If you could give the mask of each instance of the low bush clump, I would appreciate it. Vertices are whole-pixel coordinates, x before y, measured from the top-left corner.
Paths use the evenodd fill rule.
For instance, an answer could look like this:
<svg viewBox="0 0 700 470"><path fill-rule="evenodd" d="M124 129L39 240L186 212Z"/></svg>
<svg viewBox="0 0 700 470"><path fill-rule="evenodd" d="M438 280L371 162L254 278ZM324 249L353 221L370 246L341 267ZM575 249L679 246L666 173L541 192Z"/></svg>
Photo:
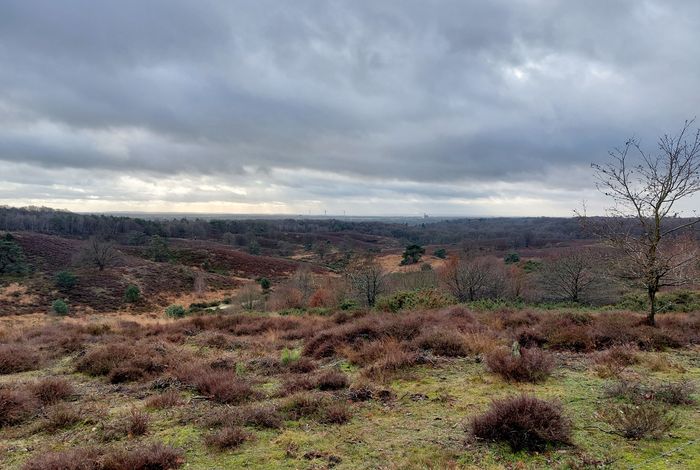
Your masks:
<svg viewBox="0 0 700 470"><path fill-rule="evenodd" d="M58 377L47 377L39 380L30 386L33 393L43 405L49 405L65 399L69 397L75 393L74 387L69 381L64 378Z"/></svg>
<svg viewBox="0 0 700 470"><path fill-rule="evenodd" d="M127 435L132 436L141 436L145 435L148 431L150 420L149 416L147 413L134 409L132 409L126 418L126 423Z"/></svg>
<svg viewBox="0 0 700 470"><path fill-rule="evenodd" d="M130 285L125 289L124 300L129 303L135 303L139 301L141 296L140 289L135 285Z"/></svg>
<svg viewBox="0 0 700 470"><path fill-rule="evenodd" d="M640 360L639 356L639 352L636 346L632 344L626 344L622 345L616 345L604 351L597 353L594 357L594 362L599 375L603 377L610 377L619 375L624 369L631 365L637 364Z"/></svg>
<svg viewBox="0 0 700 470"><path fill-rule="evenodd" d="M38 354L35 350L28 346L19 344L0 344L0 374L9 374L27 371L36 369L40 367Z"/></svg>
<svg viewBox="0 0 700 470"><path fill-rule="evenodd" d="M68 305L64 300L60 299L57 299L53 301L52 306L52 310L54 314L59 315L66 315L69 313L69 309Z"/></svg>
<svg viewBox="0 0 700 470"><path fill-rule="evenodd" d="M554 365L554 361L550 354L537 348L525 349L527 348L519 349L497 348L486 355L486 364L491 371L499 375L507 381L524 382L532 382L534 383L544 381L552 372Z"/></svg>
<svg viewBox="0 0 700 470"><path fill-rule="evenodd" d="M77 278L72 272L68 271L59 271L54 277L54 282L57 288L64 291L68 291L72 289L77 283Z"/></svg>
<svg viewBox="0 0 700 470"><path fill-rule="evenodd" d="M34 395L25 390L18 390L6 388L0 388L0 427L19 424L35 415L37 413L40 404Z"/></svg>
<svg viewBox="0 0 700 470"><path fill-rule="evenodd" d="M228 407L217 407L210 411L202 420L204 425L208 427L241 426L252 426L263 429L279 429L283 426L284 416L273 406L264 405L260 406L254 406L234 408Z"/></svg>
<svg viewBox="0 0 700 470"><path fill-rule="evenodd" d="M122 449L109 452L102 460L100 470L155 470L166 469L170 470L180 468L184 463L184 453L182 450L158 443L148 445L129 449Z"/></svg>
<svg viewBox="0 0 700 470"><path fill-rule="evenodd" d="M183 306L178 304L174 304L169 306L165 310L165 316L172 318L181 318L185 316L187 312Z"/></svg>
<svg viewBox="0 0 700 470"><path fill-rule="evenodd" d="M323 391L341 390L348 387L349 383L347 375L339 371L326 371L315 379L315 387Z"/></svg>
<svg viewBox="0 0 700 470"><path fill-rule="evenodd" d="M221 451L233 449L237 448L245 442L253 438L252 434L237 426L228 426L211 433L205 437L205 442L207 446L212 447Z"/></svg>
<svg viewBox="0 0 700 470"><path fill-rule="evenodd" d="M432 329L419 335L415 342L418 347L430 351L437 356L456 357L462 357L467 356L470 352L464 336L454 330L444 329Z"/></svg>
<svg viewBox="0 0 700 470"><path fill-rule="evenodd" d="M352 415L349 407L343 403L334 403L326 406L319 418L319 422L326 424L344 424L351 420Z"/></svg>
<svg viewBox="0 0 700 470"><path fill-rule="evenodd" d="M121 383L140 379L149 375L161 372L165 369L166 352L164 348L139 344L119 343L108 343L91 348L81 357L77 361L75 370L95 376L108 376L111 383Z"/></svg>
<svg viewBox="0 0 700 470"><path fill-rule="evenodd" d="M150 396L146 399L145 406L150 409L162 409L174 407L181 405L183 402L179 392L176 390L171 389L159 394Z"/></svg>
<svg viewBox="0 0 700 470"><path fill-rule="evenodd" d="M637 404L623 404L607 407L598 413L599 418L612 428L611 433L621 436L627 439L636 440L647 438L652 439L659 439L672 428L677 418L670 413L667 407L649 402L644 402Z"/></svg>
<svg viewBox="0 0 700 470"><path fill-rule="evenodd" d="M178 377L182 382L190 385L195 388L197 392L214 401L225 404L239 404L256 397L259 395L253 388L251 384L237 376L235 372L227 370L214 370L209 368L191 367L178 370Z"/></svg>
<svg viewBox="0 0 700 470"><path fill-rule="evenodd" d="M502 442L508 443L513 450L541 451L550 445L567 445L571 443L572 426L570 420L563 415L561 406L557 403L542 400L526 395L522 395L494 401L487 412L475 418L471 424L471 431L475 437L489 441Z"/></svg>
<svg viewBox="0 0 700 470"><path fill-rule="evenodd" d="M49 432L55 432L56 430L68 428L76 424L82 420L82 415L80 411L69 405L64 403L60 403L49 408L45 412L45 416L46 420L44 424L44 429Z"/></svg>
<svg viewBox="0 0 700 470"><path fill-rule="evenodd" d="M22 466L22 470L172 470L181 467L184 463L184 451L158 443L148 445L127 449L114 449L106 451L94 447L72 449L56 452L49 452L33 456Z"/></svg>
<svg viewBox="0 0 700 470"><path fill-rule="evenodd" d="M661 402L671 405L687 405L696 403L692 396L696 389L695 385L692 381L684 380L677 382L668 382L652 384L644 384L638 381L623 380L619 380L606 385L604 388L604 395L610 398L621 398L629 400L636 404L651 401Z"/></svg>

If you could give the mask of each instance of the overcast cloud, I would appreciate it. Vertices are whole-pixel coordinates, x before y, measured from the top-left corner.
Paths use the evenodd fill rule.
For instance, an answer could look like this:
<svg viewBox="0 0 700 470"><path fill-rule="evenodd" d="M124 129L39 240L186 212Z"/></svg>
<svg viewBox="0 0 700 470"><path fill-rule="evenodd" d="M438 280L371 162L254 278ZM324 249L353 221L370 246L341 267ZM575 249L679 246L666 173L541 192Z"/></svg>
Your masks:
<svg viewBox="0 0 700 470"><path fill-rule="evenodd" d="M697 115L700 102L700 1L602 1L508 0L496 1L354 0L340 1L0 0L0 205L46 205L80 211L127 210L280 213L417 214L488 215L567 215L585 199L595 212L604 204L595 190L590 165L634 133L651 149L660 133L676 130L685 119Z"/></svg>

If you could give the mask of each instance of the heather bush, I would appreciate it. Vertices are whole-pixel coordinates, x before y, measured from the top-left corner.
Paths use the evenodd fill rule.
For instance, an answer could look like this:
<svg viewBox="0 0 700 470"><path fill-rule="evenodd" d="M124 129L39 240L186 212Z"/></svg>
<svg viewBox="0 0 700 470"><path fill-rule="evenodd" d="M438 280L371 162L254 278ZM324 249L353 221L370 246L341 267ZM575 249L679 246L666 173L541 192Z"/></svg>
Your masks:
<svg viewBox="0 0 700 470"><path fill-rule="evenodd" d="M540 382L546 380L549 376L554 367L554 360L550 354L537 348L526 349L526 348L519 349L516 347L512 349L504 348L498 348L493 350L486 355L486 364L490 371L499 375L504 379L508 381L523 382Z"/></svg>
<svg viewBox="0 0 700 470"><path fill-rule="evenodd" d="M78 423L83 419L80 411L69 404L64 403L60 403L47 408L44 413L45 417L43 428L48 432L54 432L60 429L68 428Z"/></svg>
<svg viewBox="0 0 700 470"><path fill-rule="evenodd" d="M238 447L248 440L252 439L252 434L239 427L228 426L208 434L205 438L205 442L207 446L214 448L220 451L234 449Z"/></svg>
<svg viewBox="0 0 700 470"><path fill-rule="evenodd" d="M430 351L437 356L456 357L463 357L468 355L470 351L464 336L453 329L441 328L433 328L422 333L415 339L415 343L419 348Z"/></svg>
<svg viewBox="0 0 700 470"><path fill-rule="evenodd" d="M36 369L40 367L40 359L39 355L35 350L28 346L20 344L0 344L0 374L9 374L27 371Z"/></svg>
<svg viewBox="0 0 700 470"><path fill-rule="evenodd" d="M493 401L487 412L474 418L471 424L471 431L475 437L483 440L508 443L513 450L541 451L550 445L564 445L571 444L572 426L570 420L563 415L561 406L557 403L542 400L526 395L522 395Z"/></svg>
<svg viewBox="0 0 700 470"><path fill-rule="evenodd" d="M659 439L672 428L677 418L670 413L667 407L650 402L641 402L637 404L623 404L607 406L598 413L599 418L611 427L611 432L627 439L636 440L647 438L652 439Z"/></svg>
<svg viewBox="0 0 700 470"><path fill-rule="evenodd" d="M174 407L181 405L183 402L182 398L177 390L170 389L159 394L148 397L145 402L145 406L150 409L162 409Z"/></svg>
<svg viewBox="0 0 700 470"><path fill-rule="evenodd" d="M36 414L40 405L39 401L32 394L25 390L5 388L0 388L0 428L6 426L19 424L30 418Z"/></svg>
<svg viewBox="0 0 700 470"><path fill-rule="evenodd" d="M49 405L65 399L74 394L75 392L73 385L67 380L61 377L45 377L32 384L30 388L33 393L43 405Z"/></svg>

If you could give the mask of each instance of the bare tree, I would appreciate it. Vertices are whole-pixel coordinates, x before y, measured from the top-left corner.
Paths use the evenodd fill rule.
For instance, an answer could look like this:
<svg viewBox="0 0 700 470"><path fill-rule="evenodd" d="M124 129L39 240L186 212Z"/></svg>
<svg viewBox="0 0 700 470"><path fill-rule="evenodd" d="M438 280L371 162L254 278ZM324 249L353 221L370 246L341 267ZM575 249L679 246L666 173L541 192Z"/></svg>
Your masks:
<svg viewBox="0 0 700 470"><path fill-rule="evenodd" d="M345 273L351 287L356 294L370 307L374 306L379 295L384 291L386 282L386 274L380 264L370 256L366 255L357 259L350 263Z"/></svg>
<svg viewBox="0 0 700 470"><path fill-rule="evenodd" d="M120 253L116 248L113 243L109 242L97 237L90 237L82 252L82 258L85 263L92 265L98 268L99 271L103 271L107 267L114 265L120 259Z"/></svg>
<svg viewBox="0 0 700 470"><path fill-rule="evenodd" d="M290 279L291 286L301 292L303 298L303 302L306 303L315 290L315 283L312 271L307 265L300 265Z"/></svg>
<svg viewBox="0 0 700 470"><path fill-rule="evenodd" d="M600 281L600 274L596 272L596 263L600 262L593 251L581 249L572 249L556 255L546 260L542 274L543 285L549 295L553 298L577 303L582 301L584 296Z"/></svg>
<svg viewBox="0 0 700 470"><path fill-rule="evenodd" d="M465 259L467 258L451 258L439 271L439 279L445 286L450 293L460 301L474 301L483 296L493 284L495 280L495 273L493 263L489 260L485 258Z"/></svg>
<svg viewBox="0 0 700 470"><path fill-rule="evenodd" d="M655 155L642 150L638 140L633 138L627 141L624 147L610 152L611 161L603 165L593 164L598 180L597 188L616 203L609 211L610 217L599 233L624 254L627 262L626 276L638 282L646 291L649 301L648 324L654 325L657 306L656 295L662 287L682 285L690 281L682 275L688 266L696 259L695 254L678 250L679 237L700 222L700 218L679 219L680 214L675 210L677 202L700 191L700 129L694 133L690 130L695 120L686 121L677 136L665 135L658 140L658 151Z"/></svg>

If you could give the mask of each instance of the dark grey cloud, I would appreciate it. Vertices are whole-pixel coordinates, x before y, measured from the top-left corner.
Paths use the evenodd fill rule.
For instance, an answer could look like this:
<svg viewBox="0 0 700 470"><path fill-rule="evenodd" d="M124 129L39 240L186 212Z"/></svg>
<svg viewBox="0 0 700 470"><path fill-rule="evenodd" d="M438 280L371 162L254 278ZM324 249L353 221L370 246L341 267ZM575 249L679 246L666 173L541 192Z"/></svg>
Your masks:
<svg viewBox="0 0 700 470"><path fill-rule="evenodd" d="M432 210L437 203L446 212L463 212L470 201L512 201L515 213L532 201L550 201L552 207L595 197L586 167L634 132L652 146L656 135L697 114L700 55L694 50L699 41L700 4L693 1L615 0L580 2L537 0L479 2L406 0L384 1L190 1L0 0L0 161L7 188L0 195L5 201L67 201L79 207L85 175L96 175L88 199L134 203L148 197L167 203L273 204L275 208L342 207L344 199L374 210L395 210L390 201L410 200L410 211ZM58 187L46 173L63 177ZM169 192L164 182L186 189Z"/></svg>

